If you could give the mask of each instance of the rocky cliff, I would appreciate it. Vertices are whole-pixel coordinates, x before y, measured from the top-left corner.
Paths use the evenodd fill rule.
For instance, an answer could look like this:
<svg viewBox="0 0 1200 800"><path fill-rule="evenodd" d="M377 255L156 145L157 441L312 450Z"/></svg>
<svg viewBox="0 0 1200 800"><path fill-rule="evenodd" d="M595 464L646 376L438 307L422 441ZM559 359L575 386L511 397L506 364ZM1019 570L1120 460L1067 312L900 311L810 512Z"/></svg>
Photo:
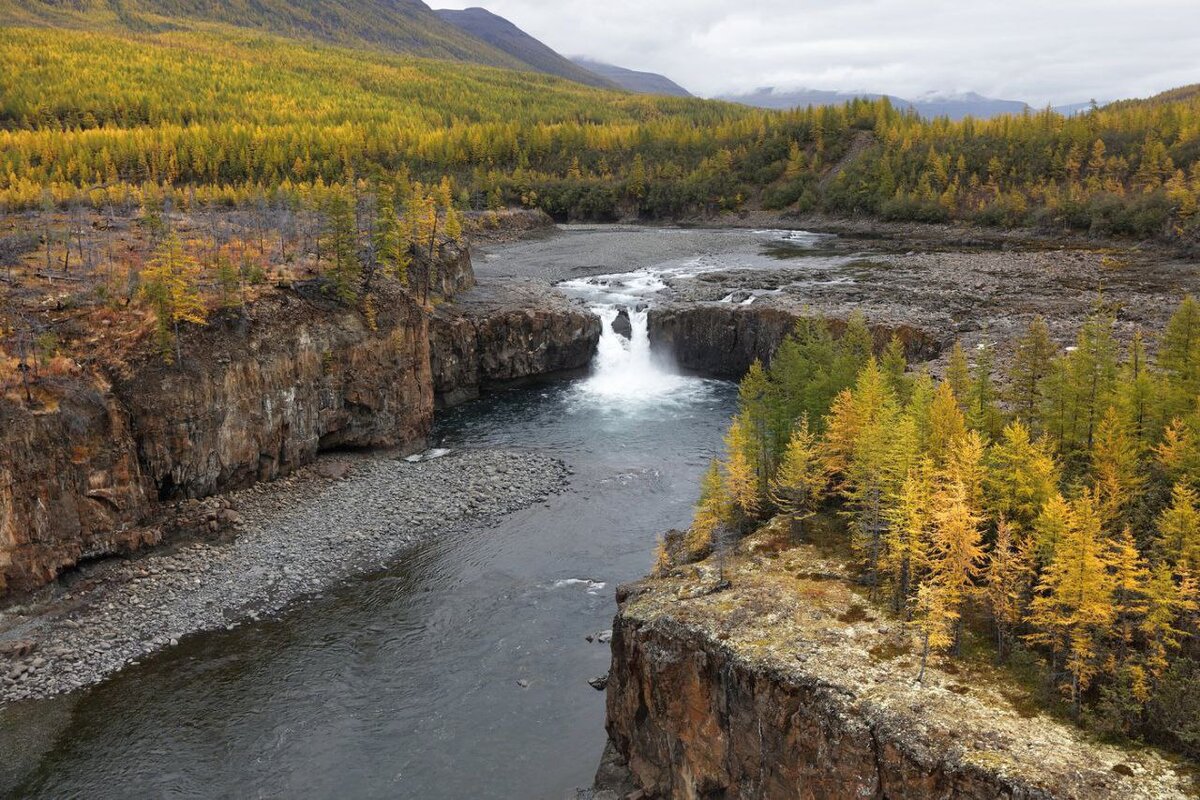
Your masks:
<svg viewBox="0 0 1200 800"><path fill-rule="evenodd" d="M23 406L0 399L0 596L7 589L29 589L53 579L62 567L96 555L134 547L156 540L156 534L134 528L146 512L153 489L139 462L127 412L112 395L92 386L71 384L61 387L62 396L54 409L35 414Z"/></svg>
<svg viewBox="0 0 1200 800"><path fill-rule="evenodd" d="M613 630L607 725L615 760L624 762L634 786L649 798L891 798L1168 798L1190 796L1192 780L1153 751L1097 745L1072 726L1033 711L1023 690L988 664L937 663L918 685L917 648L903 625L863 604L842 565L807 545L791 546L788 531L775 526L748 539L726 565L722 583L712 563L677 569L672 576L623 587L617 593L622 605Z"/></svg>
<svg viewBox="0 0 1200 800"><path fill-rule="evenodd" d="M128 551L161 540L158 523L163 501L211 495L284 475L330 449L387 447L410 450L422 447L432 426L435 395L452 402L477 395L483 386L585 366L595 349L600 324L592 315L540 286L475 288L469 252L454 250L430 270L440 302L433 315L395 286L378 285L373 326L360 310L334 302L316 286L303 285L272 292L241 310L220 311L205 326L187 329L180 363L167 366L148 344L117 365L50 387L56 400L32 412L12 398L0 398L0 593L35 589L85 558Z"/></svg>
<svg viewBox="0 0 1200 800"><path fill-rule="evenodd" d="M431 322L431 357L434 391L440 405L451 406L478 396L481 390L534 376L545 376L586 367L595 351L601 332L600 321L593 313L534 282L506 281L486 283L459 297L455 303L440 307Z"/></svg>
<svg viewBox="0 0 1200 800"><path fill-rule="evenodd" d="M188 339L189 356L178 365L166 366L152 355L130 366L114 384L113 391L128 411L141 463L161 499L199 497L274 478L312 460L319 451L345 447L419 447L432 426L428 327L425 314L409 296L395 290L379 297L375 329L370 329L359 310L341 305L315 290L281 293L252 305L245 313L227 312Z"/></svg>
<svg viewBox="0 0 1200 800"><path fill-rule="evenodd" d="M767 365L779 345L805 314L805 310L760 303L745 306L728 303L689 303L670 305L650 310L648 322L650 339L655 347L673 354L680 367L713 377L739 379L756 359ZM924 361L936 356L942 346L939 340L922 330L908 325L873 325L872 329L879 349L885 346L894 334L905 344L910 361ZM844 326L844 320L830 318L830 326L836 336Z"/></svg>

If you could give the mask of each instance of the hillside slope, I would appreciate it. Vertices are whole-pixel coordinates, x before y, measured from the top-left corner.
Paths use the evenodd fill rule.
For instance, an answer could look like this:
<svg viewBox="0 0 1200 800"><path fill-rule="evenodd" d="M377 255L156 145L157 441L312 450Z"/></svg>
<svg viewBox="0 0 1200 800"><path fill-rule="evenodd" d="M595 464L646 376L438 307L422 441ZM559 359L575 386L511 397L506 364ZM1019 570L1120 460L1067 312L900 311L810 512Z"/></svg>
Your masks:
<svg viewBox="0 0 1200 800"><path fill-rule="evenodd" d="M667 77L656 73L638 71L580 57L572 59L574 63L606 79L627 90L643 94L656 94L681 97L692 97L691 93Z"/></svg>
<svg viewBox="0 0 1200 800"><path fill-rule="evenodd" d="M203 28L205 23L217 23L267 32L289 38L310 39L354 47L365 47L425 57L472 62L514 69L528 69L522 61L479 40L443 20L420 0L185 0L76 0L67 4L48 0L0 0L0 16L7 25L34 25L110 31L125 30L141 34Z"/></svg>
<svg viewBox="0 0 1200 800"><path fill-rule="evenodd" d="M616 84L570 61L508 20L484 9L476 7L462 10L439 10L435 12L441 19L473 37L507 54L539 72L563 78L587 85L603 88L616 88Z"/></svg>

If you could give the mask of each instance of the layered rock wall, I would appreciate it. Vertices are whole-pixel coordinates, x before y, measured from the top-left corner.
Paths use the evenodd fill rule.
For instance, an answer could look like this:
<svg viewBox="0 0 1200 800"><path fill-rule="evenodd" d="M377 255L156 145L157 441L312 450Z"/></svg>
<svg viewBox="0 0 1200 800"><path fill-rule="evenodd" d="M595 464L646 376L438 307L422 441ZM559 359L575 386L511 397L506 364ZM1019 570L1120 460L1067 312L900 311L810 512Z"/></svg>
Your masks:
<svg viewBox="0 0 1200 800"><path fill-rule="evenodd" d="M533 376L545 376L587 367L595 351L601 332L600 320L586 309L536 285L515 282L501 286L487 285L463 296L455 304L439 308L431 321L431 359L434 390L439 406L452 406L478 396L481 390L502 385Z"/></svg>
<svg viewBox="0 0 1200 800"><path fill-rule="evenodd" d="M969 798L1160 800L1190 796L1196 787L1190 775L1153 749L1102 745L1077 728L1049 715L1028 712L1035 702L1022 685L989 663L932 658L920 683L920 644L909 626L866 603L843 557L795 541L791 523L782 517L746 539L721 559L676 567L666 576L620 587L612 640L612 665L607 687L607 726L611 752L598 776L597 789L632 786L649 800L776 800ZM623 763L625 776L612 768Z"/></svg>
<svg viewBox="0 0 1200 800"><path fill-rule="evenodd" d="M713 377L739 379L756 359L768 365L776 349L804 315L803 311L763 304L746 306L705 303L667 306L650 310L648 322L651 342L656 348L673 354L680 367ZM878 349L882 349L895 334L904 342L910 361L923 361L936 357L942 345L935 337L914 327L902 325L872 325ZM845 321L834 319L829 322L835 336L845 327Z"/></svg>
<svg viewBox="0 0 1200 800"><path fill-rule="evenodd" d="M451 403L478 395L480 389L509 381L586 366L599 338L599 320L544 288L469 291L475 282L468 251L452 251L429 271L440 303L432 315L396 286L378 285L373 324L357 309L334 302L315 285L276 292L242 309L218 312L205 327L188 329L179 365L167 365L149 348L106 373L65 381L53 391L60 400L32 411L13 399L0 398L0 594L37 588L85 558L128 551L162 539L154 523L162 502L211 495L284 475L329 449L386 447L410 450L422 447L432 427L435 397Z"/></svg>

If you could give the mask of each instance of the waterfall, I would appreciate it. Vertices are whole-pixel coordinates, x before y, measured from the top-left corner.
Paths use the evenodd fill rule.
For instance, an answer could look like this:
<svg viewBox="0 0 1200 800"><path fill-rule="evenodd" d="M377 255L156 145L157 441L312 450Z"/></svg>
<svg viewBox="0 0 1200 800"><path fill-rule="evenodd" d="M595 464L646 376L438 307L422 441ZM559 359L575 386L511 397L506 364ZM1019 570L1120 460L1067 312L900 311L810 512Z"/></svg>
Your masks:
<svg viewBox="0 0 1200 800"><path fill-rule="evenodd" d="M600 305L592 308L601 318L602 331L593 363L591 376L583 383L582 389L591 395L624 403L636 404L659 401L670 396L692 382L669 369L651 351L648 329L648 310L644 307L624 308L629 318L632 336L628 339L614 331L614 323L623 308L613 305Z"/></svg>

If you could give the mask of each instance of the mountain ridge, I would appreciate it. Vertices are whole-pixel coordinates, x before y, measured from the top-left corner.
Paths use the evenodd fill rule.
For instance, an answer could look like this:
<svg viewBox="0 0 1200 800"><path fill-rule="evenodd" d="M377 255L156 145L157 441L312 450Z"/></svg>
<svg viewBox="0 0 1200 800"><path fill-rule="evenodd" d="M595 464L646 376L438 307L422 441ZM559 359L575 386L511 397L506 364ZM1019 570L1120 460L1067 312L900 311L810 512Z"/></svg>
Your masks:
<svg viewBox="0 0 1200 800"><path fill-rule="evenodd" d="M222 0L218 3L201 0L77 0L61 3L50 0L0 0L0 16L7 24L146 33L201 29L209 22L291 38L512 69L530 69L522 61L445 21L421 0Z"/></svg>
<svg viewBox="0 0 1200 800"><path fill-rule="evenodd" d="M609 80L619 86L633 92L647 94L657 94L680 97L695 97L688 90L666 76L656 73L629 69L581 56L575 56L570 59L582 67Z"/></svg>
<svg viewBox="0 0 1200 800"><path fill-rule="evenodd" d="M472 7L463 10L442 9L432 12L442 20L469 35L525 64L536 71L560 77L590 86L609 89L618 88L617 84L566 58L507 19L480 7Z"/></svg>

